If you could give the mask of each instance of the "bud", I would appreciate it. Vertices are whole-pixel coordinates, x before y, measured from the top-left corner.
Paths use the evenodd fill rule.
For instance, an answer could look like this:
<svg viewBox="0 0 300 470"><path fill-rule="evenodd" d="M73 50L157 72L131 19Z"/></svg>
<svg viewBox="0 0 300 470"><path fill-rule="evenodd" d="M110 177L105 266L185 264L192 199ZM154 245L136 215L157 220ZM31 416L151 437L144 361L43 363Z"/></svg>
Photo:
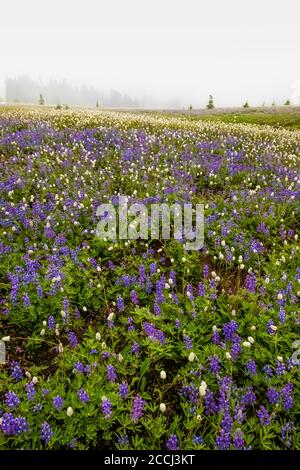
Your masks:
<svg viewBox="0 0 300 470"><path fill-rule="evenodd" d="M241 344L245 347L250 348L251 347L251 343L247 341L245 341Z"/></svg>
<svg viewBox="0 0 300 470"><path fill-rule="evenodd" d="M166 378L166 373L163 369L160 373L160 378L163 380L167 379Z"/></svg>
<svg viewBox="0 0 300 470"><path fill-rule="evenodd" d="M2 341L5 342L9 342L10 340L10 336L6 336L2 338Z"/></svg>
<svg viewBox="0 0 300 470"><path fill-rule="evenodd" d="M163 413L165 413L166 409L166 405L163 403L161 403L160 406L160 411Z"/></svg>
<svg viewBox="0 0 300 470"><path fill-rule="evenodd" d="M196 357L194 352L191 352L188 357L189 362L193 362L195 360L195 356Z"/></svg>
<svg viewBox="0 0 300 470"><path fill-rule="evenodd" d="M100 341L101 339L101 335L98 331L95 336L97 341Z"/></svg>
<svg viewBox="0 0 300 470"><path fill-rule="evenodd" d="M67 416L70 417L73 415L73 408L69 406L67 409Z"/></svg>

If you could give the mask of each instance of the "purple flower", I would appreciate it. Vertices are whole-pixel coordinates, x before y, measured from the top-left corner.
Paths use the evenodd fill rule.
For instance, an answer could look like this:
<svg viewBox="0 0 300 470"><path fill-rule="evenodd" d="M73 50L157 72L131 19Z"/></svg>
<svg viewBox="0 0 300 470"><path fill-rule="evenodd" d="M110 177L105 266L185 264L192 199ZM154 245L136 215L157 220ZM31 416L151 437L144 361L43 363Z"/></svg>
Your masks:
<svg viewBox="0 0 300 470"><path fill-rule="evenodd" d="M4 432L3 433L9 436L19 435L20 433L29 431L28 430L28 425L27 421L24 417L20 417L14 418L14 417L12 413L4 413L1 419L0 429Z"/></svg>
<svg viewBox="0 0 300 470"><path fill-rule="evenodd" d="M234 434L233 439L233 445L235 449L240 450L238 449L243 449L245 446L245 442L243 438L243 434L241 430L239 429L238 428Z"/></svg>
<svg viewBox="0 0 300 470"><path fill-rule="evenodd" d="M236 333L238 329L238 324L233 320L232 320L229 322L224 324L223 327L223 332L225 339L225 341L233 341L235 337Z"/></svg>
<svg viewBox="0 0 300 470"><path fill-rule="evenodd" d="M256 396L253 390L252 386L248 386L246 391L242 398L242 404L249 405L253 405L256 400Z"/></svg>
<svg viewBox="0 0 300 470"><path fill-rule="evenodd" d="M50 425L46 422L43 422L41 429L41 437L45 444L49 444L48 443L53 435L53 432Z"/></svg>
<svg viewBox="0 0 300 470"><path fill-rule="evenodd" d="M102 405L101 407L103 415L107 418L111 418L110 417L112 413L112 406L110 400L107 398L106 398L102 400Z"/></svg>
<svg viewBox="0 0 300 470"><path fill-rule="evenodd" d="M74 332L70 331L68 332L68 336L71 348L75 349L78 344L78 340L76 334Z"/></svg>
<svg viewBox="0 0 300 470"><path fill-rule="evenodd" d="M133 354L138 354L140 350L140 347L138 343L136 342L134 342L131 348L132 355Z"/></svg>
<svg viewBox="0 0 300 470"><path fill-rule="evenodd" d="M35 396L36 393L34 385L31 381L30 383L27 383L25 387L26 389L27 399L29 400L33 400Z"/></svg>
<svg viewBox="0 0 300 470"><path fill-rule="evenodd" d="M179 450L179 444L177 436L175 434L171 434L166 443L166 448L169 450Z"/></svg>
<svg viewBox="0 0 300 470"><path fill-rule="evenodd" d="M229 448L230 444L230 434L223 429L221 428L220 432L216 440L216 447L220 450L226 450Z"/></svg>
<svg viewBox="0 0 300 470"><path fill-rule="evenodd" d="M272 320L270 320L267 324L267 329L266 327L268 334L269 334L273 336L276 334L276 329L272 328L274 327L275 327L275 326Z"/></svg>
<svg viewBox="0 0 300 470"><path fill-rule="evenodd" d="M250 358L246 365L248 372L251 375L255 375L257 374L257 370L255 361L251 359Z"/></svg>
<svg viewBox="0 0 300 470"><path fill-rule="evenodd" d="M138 421L143 415L143 409L145 405L145 402L139 395L134 398L132 409L132 414L131 414L133 422L134 421Z"/></svg>
<svg viewBox="0 0 300 470"><path fill-rule="evenodd" d="M179 329L181 325L180 320L179 319L175 319L175 328Z"/></svg>
<svg viewBox="0 0 300 470"><path fill-rule="evenodd" d="M264 406L260 406L259 410L257 413L257 415L259 419L261 424L265 426L266 426L270 425L271 421L270 415L269 414L267 410Z"/></svg>
<svg viewBox="0 0 300 470"><path fill-rule="evenodd" d="M17 382L21 380L22 380L23 376L23 372L18 361L13 361L10 367L11 374L15 381Z"/></svg>
<svg viewBox="0 0 300 470"><path fill-rule="evenodd" d="M14 392L10 391L5 394L5 399L6 405L10 408L18 407L20 404L20 400L19 398Z"/></svg>
<svg viewBox="0 0 300 470"><path fill-rule="evenodd" d="M284 363L279 361L277 361L276 371L276 375L279 376L284 375L286 372L286 368Z"/></svg>
<svg viewBox="0 0 300 470"><path fill-rule="evenodd" d="M278 402L280 395L280 393L276 391L275 387L270 387L267 393L268 401L269 399L270 404L276 404Z"/></svg>
<svg viewBox="0 0 300 470"><path fill-rule="evenodd" d="M57 396L53 398L53 404L57 411L58 409L58 411L63 407L63 403L64 403L62 398L58 395Z"/></svg>
<svg viewBox="0 0 300 470"><path fill-rule="evenodd" d="M123 435L118 437L118 444L121 448L122 447L129 445L130 443L129 439L127 434Z"/></svg>
<svg viewBox="0 0 300 470"><path fill-rule="evenodd" d="M128 397L129 393L129 391L127 383L123 382L120 384L119 385L119 394L121 398L126 399Z"/></svg>
<svg viewBox="0 0 300 470"><path fill-rule="evenodd" d="M192 340L189 336L184 334L183 336L183 340L185 348L186 349L188 350L193 348Z"/></svg>
<svg viewBox="0 0 300 470"><path fill-rule="evenodd" d="M117 300L117 307L119 311L119 312L123 312L125 308L124 301L122 297L118 297Z"/></svg>
<svg viewBox="0 0 300 470"><path fill-rule="evenodd" d="M138 305L139 303L138 297L136 291L134 290L133 289L130 293L130 297L133 304Z"/></svg>
<svg viewBox="0 0 300 470"><path fill-rule="evenodd" d="M212 373L212 374L216 375L220 372L221 368L220 360L219 359L217 355L209 357L210 369Z"/></svg>
<svg viewBox="0 0 300 470"><path fill-rule="evenodd" d="M53 315L50 315L48 318L48 327L50 330L54 330L56 326L56 321Z"/></svg>
<svg viewBox="0 0 300 470"><path fill-rule="evenodd" d="M79 398L80 401L84 403L88 402L89 398L89 396L87 392L82 388L78 390L77 394Z"/></svg>
<svg viewBox="0 0 300 470"><path fill-rule="evenodd" d="M200 436L198 436L194 435L193 438L193 443L196 445L200 445L204 444L203 438Z"/></svg>
<svg viewBox="0 0 300 470"><path fill-rule="evenodd" d="M288 383L282 388L281 393L281 394L283 401L283 406L285 410L288 410L292 408L293 406L293 399L292 394L291 396L294 387L292 383Z"/></svg>
<svg viewBox="0 0 300 470"><path fill-rule="evenodd" d="M248 273L245 280L245 288L250 292L255 293L256 291L256 278L254 274L255 273Z"/></svg>
<svg viewBox="0 0 300 470"><path fill-rule="evenodd" d="M114 383L116 381L117 377L116 370L115 372L115 367L111 365L107 365L106 367L107 375L108 380L112 383Z"/></svg>
<svg viewBox="0 0 300 470"><path fill-rule="evenodd" d="M218 411L218 407L215 400L214 395L214 393L208 389L206 390L205 399L205 411L206 415L215 415Z"/></svg>

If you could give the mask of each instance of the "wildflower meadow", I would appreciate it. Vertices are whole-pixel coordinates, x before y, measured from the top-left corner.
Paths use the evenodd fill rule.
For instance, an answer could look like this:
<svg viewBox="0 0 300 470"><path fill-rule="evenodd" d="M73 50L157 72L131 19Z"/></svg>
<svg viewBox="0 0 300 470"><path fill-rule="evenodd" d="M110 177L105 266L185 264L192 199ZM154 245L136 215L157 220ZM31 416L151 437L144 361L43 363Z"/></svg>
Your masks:
<svg viewBox="0 0 300 470"><path fill-rule="evenodd" d="M188 116L92 110L72 110L8 106L0 111L0 449L46 449L187 450L300 449L299 424L300 306L300 131L261 125L192 119ZM130 204L143 204L147 209L151 204L204 205L204 242L200 249L186 250L185 238L127 238L97 236L98 207L104 203L117 207L121 195Z"/></svg>

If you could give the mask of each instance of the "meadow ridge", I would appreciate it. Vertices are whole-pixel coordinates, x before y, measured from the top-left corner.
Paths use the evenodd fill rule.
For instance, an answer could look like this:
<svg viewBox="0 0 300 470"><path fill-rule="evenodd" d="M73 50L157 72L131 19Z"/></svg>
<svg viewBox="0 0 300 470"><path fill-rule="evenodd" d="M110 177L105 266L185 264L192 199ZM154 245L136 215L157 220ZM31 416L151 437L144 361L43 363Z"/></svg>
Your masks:
<svg viewBox="0 0 300 470"><path fill-rule="evenodd" d="M2 106L0 111L0 338L4 357L0 366L0 449L128 449L132 450L247 449L300 449L299 425L300 305L300 143L299 116L283 113L278 116L242 113L235 118L230 115L201 116L191 114L59 109L44 107ZM106 203L117 205L121 195L127 195L130 203L205 204L205 246L198 251L185 251L184 240L101 240L96 235L98 205Z"/></svg>

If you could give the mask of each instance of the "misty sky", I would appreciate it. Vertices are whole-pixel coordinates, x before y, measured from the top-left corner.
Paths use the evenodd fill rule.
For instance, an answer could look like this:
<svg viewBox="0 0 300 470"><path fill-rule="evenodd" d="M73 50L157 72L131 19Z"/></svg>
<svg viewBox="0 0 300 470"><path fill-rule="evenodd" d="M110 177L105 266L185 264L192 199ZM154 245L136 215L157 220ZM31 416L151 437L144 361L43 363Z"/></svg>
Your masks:
<svg viewBox="0 0 300 470"><path fill-rule="evenodd" d="M3 82L5 77L13 77L22 74L46 81L52 78L65 79L73 85L87 84L103 90L114 88L140 99L144 95L150 96L159 101L172 104L202 106L206 104L208 93L213 94L217 106L240 105L247 99L252 104L270 103L274 99L278 103L292 96L294 83L300 80L300 0L60 0L0 0L0 95L3 95Z"/></svg>

